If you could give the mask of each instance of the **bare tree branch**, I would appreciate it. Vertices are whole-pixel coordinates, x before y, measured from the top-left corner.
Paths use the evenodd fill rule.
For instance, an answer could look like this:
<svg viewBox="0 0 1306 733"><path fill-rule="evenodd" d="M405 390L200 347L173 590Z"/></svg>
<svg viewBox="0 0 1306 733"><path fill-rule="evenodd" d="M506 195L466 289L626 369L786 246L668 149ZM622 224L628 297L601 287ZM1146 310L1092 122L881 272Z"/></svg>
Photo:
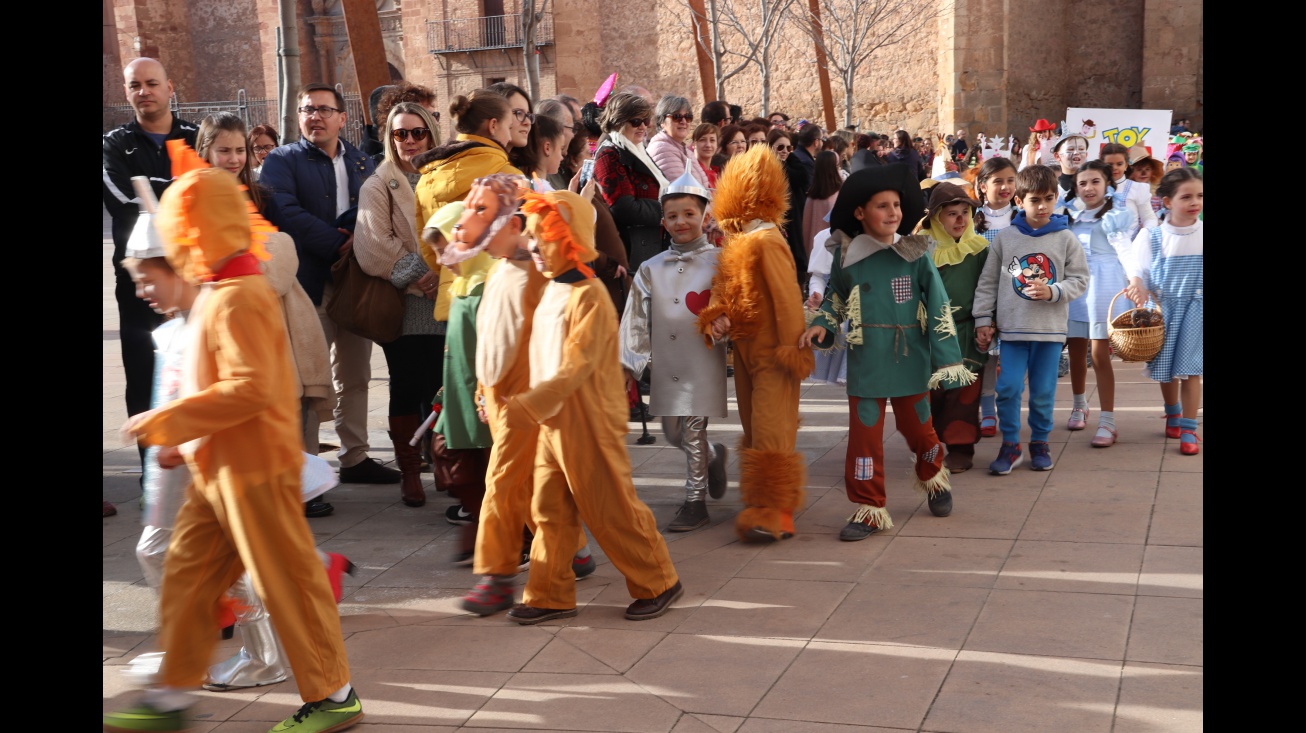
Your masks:
<svg viewBox="0 0 1306 733"><path fill-rule="evenodd" d="M844 125L852 125L853 87L859 72L874 54L884 48L908 40L935 20L951 10L951 0L819 0L822 33L816 33L811 12L801 5L789 12L800 22L796 23L825 53L829 67L835 70L844 86L845 98Z"/></svg>

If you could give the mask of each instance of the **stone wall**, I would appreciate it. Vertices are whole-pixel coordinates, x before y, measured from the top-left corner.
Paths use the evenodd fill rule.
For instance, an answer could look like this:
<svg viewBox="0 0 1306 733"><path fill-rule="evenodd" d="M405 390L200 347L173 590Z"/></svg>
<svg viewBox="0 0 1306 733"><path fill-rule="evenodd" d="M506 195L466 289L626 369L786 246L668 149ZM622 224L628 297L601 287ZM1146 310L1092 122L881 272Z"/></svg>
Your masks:
<svg viewBox="0 0 1306 733"><path fill-rule="evenodd" d="M1142 86L1142 99L1148 108L1172 110L1177 118L1186 114L1192 121L1194 130L1202 130L1203 40L1203 21L1202 4L1196 0L1171 0L1167 2L1148 0L1143 25L1146 36L1151 42L1143 48L1142 63L1145 74Z"/></svg>
<svg viewBox="0 0 1306 733"><path fill-rule="evenodd" d="M262 42L259 32L258 0L228 0L218 3L187 3L194 70L203 70L189 78L185 95L178 89L179 99L187 102L213 100L235 100L238 88L244 88L248 97L259 98L266 96ZM175 82L180 76L180 71L169 68ZM276 89L274 81L271 94L275 97Z"/></svg>
<svg viewBox="0 0 1306 733"><path fill-rule="evenodd" d="M190 20L186 5L165 0L113 0L113 14L120 65L117 88L122 89L121 65L141 56L155 58L161 62L173 82L175 91L181 100L194 91L195 65L193 54L194 41L189 24ZM120 97L121 103L126 101L125 94Z"/></svg>

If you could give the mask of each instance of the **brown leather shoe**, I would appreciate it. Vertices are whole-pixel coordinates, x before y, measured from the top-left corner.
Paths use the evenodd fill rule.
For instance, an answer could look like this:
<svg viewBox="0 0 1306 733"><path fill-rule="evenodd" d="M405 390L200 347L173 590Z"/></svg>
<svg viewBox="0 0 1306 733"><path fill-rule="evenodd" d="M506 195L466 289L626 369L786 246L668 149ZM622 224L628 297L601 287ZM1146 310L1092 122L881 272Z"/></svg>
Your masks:
<svg viewBox="0 0 1306 733"><path fill-rule="evenodd" d="M517 604L508 612L507 617L514 622L524 625L530 625L550 620L574 617L578 615L577 609L549 609L533 607L523 604Z"/></svg>
<svg viewBox="0 0 1306 733"><path fill-rule="evenodd" d="M646 620L656 618L668 611L672 603L680 598L683 594L683 587L679 579L675 584L653 599L639 599L629 605L625 613L626 618L632 620Z"/></svg>
<svg viewBox="0 0 1306 733"><path fill-rule="evenodd" d="M943 462L945 467L952 473L959 473L967 471L973 467L973 456L949 450L946 454Z"/></svg>

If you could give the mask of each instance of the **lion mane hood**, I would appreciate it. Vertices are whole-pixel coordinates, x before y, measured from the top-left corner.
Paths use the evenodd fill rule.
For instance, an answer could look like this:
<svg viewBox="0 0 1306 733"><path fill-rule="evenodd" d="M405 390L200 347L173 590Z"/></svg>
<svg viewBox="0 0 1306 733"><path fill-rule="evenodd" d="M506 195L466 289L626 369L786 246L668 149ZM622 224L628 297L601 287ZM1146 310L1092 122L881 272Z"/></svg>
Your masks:
<svg viewBox="0 0 1306 733"><path fill-rule="evenodd" d="M757 145L731 158L718 181L711 212L727 235L735 235L748 230L754 220L781 226L789 207L789 188L783 165L768 146Z"/></svg>

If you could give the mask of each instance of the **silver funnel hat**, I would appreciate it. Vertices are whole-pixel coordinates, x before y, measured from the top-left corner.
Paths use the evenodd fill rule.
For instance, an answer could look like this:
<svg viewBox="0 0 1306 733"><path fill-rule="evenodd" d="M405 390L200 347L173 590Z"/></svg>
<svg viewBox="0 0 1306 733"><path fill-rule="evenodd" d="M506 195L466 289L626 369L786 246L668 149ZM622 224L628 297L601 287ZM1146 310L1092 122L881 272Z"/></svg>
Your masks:
<svg viewBox="0 0 1306 733"><path fill-rule="evenodd" d="M162 239L153 224L152 216L157 209L158 202L147 177L143 176L136 176L131 179L139 199L141 210L125 248L126 256L141 260L165 256Z"/></svg>

